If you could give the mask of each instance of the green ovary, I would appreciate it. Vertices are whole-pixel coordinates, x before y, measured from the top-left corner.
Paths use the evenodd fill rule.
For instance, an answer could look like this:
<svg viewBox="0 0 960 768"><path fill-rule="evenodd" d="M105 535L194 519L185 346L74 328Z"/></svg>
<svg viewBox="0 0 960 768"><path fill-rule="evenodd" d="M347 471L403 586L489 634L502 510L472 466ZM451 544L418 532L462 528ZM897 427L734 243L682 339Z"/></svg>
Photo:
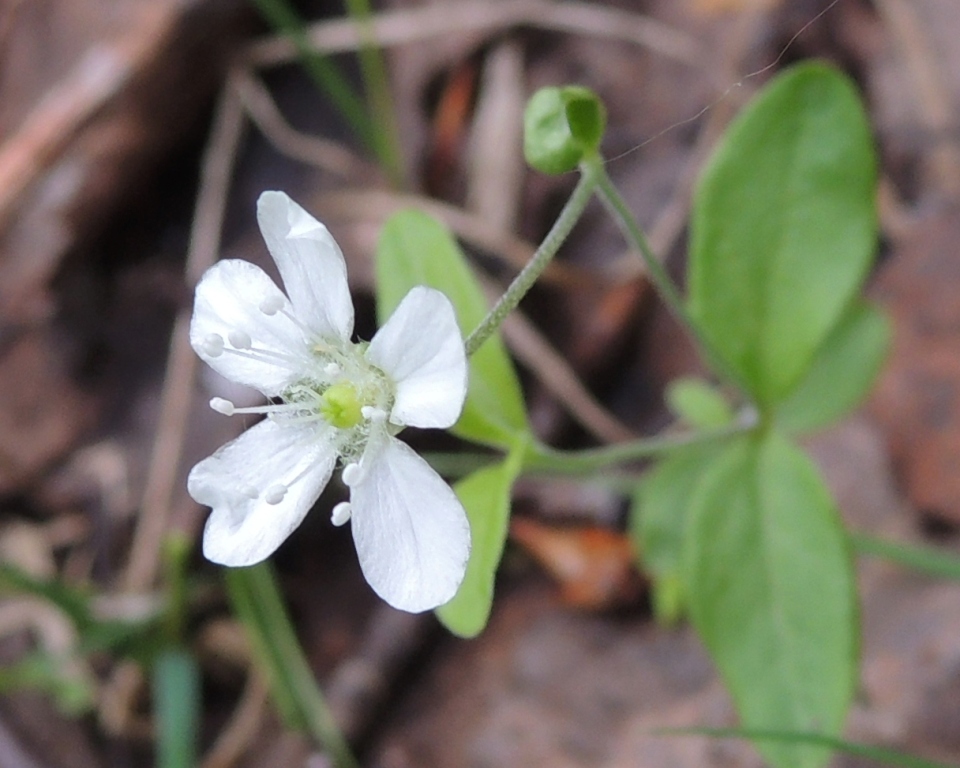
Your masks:
<svg viewBox="0 0 960 768"><path fill-rule="evenodd" d="M340 382L329 387L321 397L320 413L331 425L340 429L347 429L358 425L362 420L362 405L355 387L347 382Z"/></svg>

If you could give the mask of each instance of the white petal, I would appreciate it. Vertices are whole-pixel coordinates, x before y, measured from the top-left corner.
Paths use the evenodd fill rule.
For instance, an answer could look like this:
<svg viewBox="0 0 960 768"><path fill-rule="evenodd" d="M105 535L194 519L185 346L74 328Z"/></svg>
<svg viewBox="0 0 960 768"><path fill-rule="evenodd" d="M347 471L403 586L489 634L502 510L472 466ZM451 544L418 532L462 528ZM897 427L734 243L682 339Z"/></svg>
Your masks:
<svg viewBox="0 0 960 768"><path fill-rule="evenodd" d="M190 340L195 351L209 365L227 379L259 390L269 396L278 395L291 381L302 377L295 365L276 358L260 357L256 359L231 352L230 337L238 338L248 336L255 348L268 350L294 360L305 358L308 352L302 333L291 320L282 314L266 315L260 308L261 302L282 302L283 306L289 307L289 301L265 272L254 264L240 260L222 260L206 271L196 288L195 303L190 328ZM225 342L225 348L219 355L211 355L205 340L215 335Z"/></svg>
<svg viewBox="0 0 960 768"><path fill-rule="evenodd" d="M269 251L276 262L298 319L321 337L348 340L352 334L354 311L347 281L346 266L340 249L327 228L282 192L268 191L259 196L257 215L260 228Z"/></svg>
<svg viewBox="0 0 960 768"><path fill-rule="evenodd" d="M206 524L203 541L204 555L212 561L231 566L244 566L259 562L270 556L301 522L328 482L336 459L336 453L323 432L308 426L291 426L265 419L194 467L188 478L188 492L198 502L213 508ZM271 504L266 501L278 486L288 486L279 503Z"/></svg>
<svg viewBox="0 0 960 768"><path fill-rule="evenodd" d="M463 341L452 304L443 293L419 285L409 292L371 342L366 354L368 360L388 374L396 384L396 399L390 417L394 423L411 426L445 428L453 425L459 417L466 394L467 382L467 363Z"/></svg>
<svg viewBox="0 0 960 768"><path fill-rule="evenodd" d="M450 600L462 582L470 549L470 529L464 510L453 491L433 469L407 445L391 437L384 437L382 443L364 456L361 477L351 490L352 528L361 568L369 584L385 601L396 608L414 613L432 609Z"/></svg>

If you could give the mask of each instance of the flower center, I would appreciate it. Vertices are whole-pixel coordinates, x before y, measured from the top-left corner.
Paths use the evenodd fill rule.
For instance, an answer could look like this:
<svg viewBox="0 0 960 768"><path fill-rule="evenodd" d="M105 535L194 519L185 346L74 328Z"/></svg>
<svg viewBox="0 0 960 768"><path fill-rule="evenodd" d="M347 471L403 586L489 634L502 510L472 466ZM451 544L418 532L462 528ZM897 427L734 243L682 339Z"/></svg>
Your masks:
<svg viewBox="0 0 960 768"><path fill-rule="evenodd" d="M329 387L320 397L319 413L333 426L340 429L347 429L357 426L363 420L362 405L356 387L351 383L344 380Z"/></svg>

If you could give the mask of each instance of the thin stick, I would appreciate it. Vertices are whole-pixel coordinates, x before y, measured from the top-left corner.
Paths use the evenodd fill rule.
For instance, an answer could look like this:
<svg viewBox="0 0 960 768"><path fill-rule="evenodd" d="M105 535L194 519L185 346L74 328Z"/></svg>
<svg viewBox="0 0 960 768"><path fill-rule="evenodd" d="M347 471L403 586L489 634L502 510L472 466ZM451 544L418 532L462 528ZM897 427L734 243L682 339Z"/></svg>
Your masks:
<svg viewBox="0 0 960 768"><path fill-rule="evenodd" d="M523 269L535 254L536 248L526 240L493 227L484 219L461 208L424 196L370 189L340 191L323 194L318 206L329 214L341 218L380 220L403 208L416 208L441 220L460 238L518 270ZM598 279L594 273L568 264L551 262L541 277L541 281L554 285L570 288L596 283Z"/></svg>
<svg viewBox="0 0 960 768"><path fill-rule="evenodd" d="M200 768L228 768L236 763L257 735L263 717L269 694L268 686L256 669L251 667L239 702L226 725L219 733L213 745L200 763Z"/></svg>
<svg viewBox="0 0 960 768"><path fill-rule="evenodd" d="M519 26L590 35L629 42L689 65L700 66L701 46L695 39L678 29L643 15L583 2L554 2L550 0L514 0L502 3L478 2L460 2L387 12L373 16L370 21L369 33L378 45L383 47L406 44L460 32L478 32L490 35ZM316 49L328 53L355 51L364 44L363 30L357 23L347 18L313 24L307 28L307 38ZM271 37L251 46L246 60L260 68L290 62L297 57L296 49L289 41L279 37Z"/></svg>
<svg viewBox="0 0 960 768"><path fill-rule="evenodd" d="M372 167L339 143L297 131L287 122L263 83L246 68L238 68L230 78L229 87L233 89L251 120L275 148L284 155L343 178L355 177L359 173L372 176Z"/></svg>
<svg viewBox="0 0 960 768"><path fill-rule="evenodd" d="M507 317L501 328L502 334L519 361L535 372L541 385L554 396L575 420L602 443L616 443L636 439L637 435L623 424L601 404L588 390L563 356L557 352L536 328L520 311L516 310Z"/></svg>
<svg viewBox="0 0 960 768"><path fill-rule="evenodd" d="M169 525L172 499L188 421L197 361L189 342L190 308L179 312L172 332L158 426L139 514L124 581L127 591L140 591L149 587L157 575L163 537ZM227 193L243 127L243 113L239 102L231 89L224 89L204 161L185 270L187 285L194 286L204 271L216 261L220 246L221 231Z"/></svg>

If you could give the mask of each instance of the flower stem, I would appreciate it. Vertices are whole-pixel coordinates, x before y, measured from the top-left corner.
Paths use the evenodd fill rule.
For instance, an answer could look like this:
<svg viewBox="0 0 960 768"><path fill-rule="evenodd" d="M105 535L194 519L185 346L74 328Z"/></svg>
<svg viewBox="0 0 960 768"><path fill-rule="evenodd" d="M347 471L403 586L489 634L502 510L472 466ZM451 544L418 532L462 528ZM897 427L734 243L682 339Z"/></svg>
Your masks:
<svg viewBox="0 0 960 768"><path fill-rule="evenodd" d="M603 165L584 162L581 166L581 178L551 229L530 260L482 321L466 340L465 344L467 356L472 355L499 327L507 316L519 303L533 285L562 245L581 216L596 189Z"/></svg>
<svg viewBox="0 0 960 768"><path fill-rule="evenodd" d="M571 475L592 473L610 467L650 458L685 447L713 442L749 432L757 425L751 420L739 421L725 427L711 430L670 434L602 447L575 451L564 451L551 448L538 443L531 444L525 457L523 469L524 473L544 472Z"/></svg>
<svg viewBox="0 0 960 768"><path fill-rule="evenodd" d="M601 156L595 156L584 161L596 172L597 193L620 227L626 239L639 253L645 264L649 278L667 306L691 337L708 364L716 373L743 392L748 392L738 374L724 361L687 311L679 291L652 250L643 231L606 171Z"/></svg>

